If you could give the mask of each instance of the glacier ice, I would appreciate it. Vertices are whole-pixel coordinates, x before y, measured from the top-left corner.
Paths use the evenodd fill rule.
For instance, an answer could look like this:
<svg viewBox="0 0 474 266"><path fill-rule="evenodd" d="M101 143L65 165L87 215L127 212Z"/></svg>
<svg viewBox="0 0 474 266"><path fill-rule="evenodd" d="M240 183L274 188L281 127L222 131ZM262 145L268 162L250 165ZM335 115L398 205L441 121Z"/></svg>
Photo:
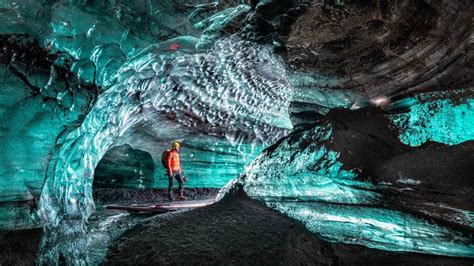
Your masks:
<svg viewBox="0 0 474 266"><path fill-rule="evenodd" d="M400 130L400 140L404 143L411 146L419 146L428 141L432 141L452 145L474 139L474 99L470 98L456 101L448 98L444 99L426 100L437 96L437 92L416 97L409 108L409 112L399 114L395 114L390 117L394 126ZM474 89L458 90L455 94L474 94Z"/></svg>
<svg viewBox="0 0 474 266"><path fill-rule="evenodd" d="M76 124L90 108L90 103L95 99L96 91L92 87L77 83L73 77L69 76L47 59L47 55L43 53L33 40L24 36L1 36L1 42L5 45L2 55L2 64L0 68L0 119L2 126L0 134L0 146L3 151L1 155L0 170L2 177L0 181L0 202L5 203L0 206L0 223L2 228L24 228L34 226L35 222L30 218L24 219L20 217L19 212L24 217L30 216L30 209L34 207L43 184L50 153L55 144L55 140L66 128ZM10 212L11 204L16 205L16 210ZM19 47L29 47L23 50ZM14 49L21 49L17 53Z"/></svg>
<svg viewBox="0 0 474 266"><path fill-rule="evenodd" d="M1 103L1 120L12 133L2 135L2 150L12 150L3 155L2 175L15 177L11 179L0 179L0 194L2 201L34 198L31 191L42 190L39 214L45 226L46 235L42 243L40 263L55 263L61 254L69 262L85 265L88 242L88 218L94 210L92 187L95 167L104 154L113 147L128 144L134 148L149 152L156 162L171 140L183 139L184 172L191 177L188 186L221 186L239 174L246 164L244 188L249 195L290 216L304 222L309 229L328 240L359 244L387 250L412 251L455 256L473 256L472 240L454 230L403 212L384 208L381 187L359 178L356 169L346 170L338 159L339 154L320 144L331 137L332 129L328 124L296 129L291 138L281 139L294 129L287 110L292 103L301 103L298 112L313 111L324 115L332 108L358 108L369 105L366 94L350 91L329 89L341 82L337 78L317 73L308 74L289 71L270 45L252 41L239 34L232 35L247 18L250 7L238 1L214 2L202 5L186 5L181 1L147 1L146 5L133 1L96 2L87 4L83 1L56 1L52 3L25 0L1 3L0 32L4 34L21 34L33 37L46 52L56 55L51 73L31 73L25 78L37 87L41 96L54 101L56 105L27 100L19 80L7 80L10 87L2 85L8 101ZM472 100L460 103L443 100L435 103L420 102L410 107L410 112L391 115L394 126L403 129L400 138L404 143L415 146L430 140L453 144L472 139ZM54 78L56 68L69 71L82 84L95 85L101 93L95 102L95 95L78 95L85 90L66 87L63 81ZM9 222L12 216L0 217L0 228L27 227L27 224ZM28 217L29 213L15 209L6 211L16 217ZM279 140L278 145L265 151L252 161L266 146ZM155 174L155 183L166 183L158 170ZM29 136L40 140L36 144L25 141ZM10 77L2 66L1 76ZM472 221L472 215L467 211L466 219Z"/></svg>
<svg viewBox="0 0 474 266"><path fill-rule="evenodd" d="M169 42L154 45L134 57L121 68L116 75L117 84L102 93L80 127L63 136L58 141L58 146L49 163L47 179L42 192L40 204L40 215L53 236L46 238L42 245L43 262L54 261L59 253L63 253L68 261L85 262L84 256L77 247L78 243L86 241L81 233L86 230L84 226L94 209L92 194L92 183L95 166L109 148L124 134L148 119L154 119L154 123L168 125L161 128L161 137L165 144L176 138L183 138L196 146L199 142L193 142L194 132L203 132L219 139L229 141L220 149L241 149L243 144L264 144L284 136L292 127L287 111L292 92L285 77L285 69L280 59L273 54L270 46L264 46L240 39L236 36L217 42L209 52L192 54L172 53L163 48L168 46ZM198 172L207 169L217 169L215 173L208 170L207 174L211 179L213 175L223 174L216 167L208 165L196 166L192 171ZM78 239L55 247L56 239L65 236ZM210 144L204 141L202 148L215 152ZM185 48L187 44L179 40L171 40ZM243 150L247 154L251 152Z"/></svg>
<svg viewBox="0 0 474 266"><path fill-rule="evenodd" d="M358 181L356 173L342 169L343 164L337 161L338 154L318 144L327 140L331 135L332 131L330 125L322 125L310 130L292 133L292 138L278 143L278 148L261 153L246 169L245 184L245 190L249 196L263 200L282 199L293 201L300 201L311 200L341 203L366 204L377 201L378 194L370 190L374 188L370 183Z"/></svg>
<svg viewBox="0 0 474 266"><path fill-rule="evenodd" d="M304 223L308 229L327 240L332 241L363 245L384 250L420 252L441 255L474 257L474 244L468 234L441 225L431 220L397 210L387 205L386 191L390 190L390 185L381 183L376 185L359 177L356 169L346 169L338 159L339 153L328 149L326 145L332 134L332 126L326 123L297 130L279 142L263 151L246 169L240 180L246 192L250 197L263 201L266 205L284 213ZM462 223L472 226L474 217L471 212L457 209L456 214L466 220ZM412 199L412 204L418 204Z"/></svg>

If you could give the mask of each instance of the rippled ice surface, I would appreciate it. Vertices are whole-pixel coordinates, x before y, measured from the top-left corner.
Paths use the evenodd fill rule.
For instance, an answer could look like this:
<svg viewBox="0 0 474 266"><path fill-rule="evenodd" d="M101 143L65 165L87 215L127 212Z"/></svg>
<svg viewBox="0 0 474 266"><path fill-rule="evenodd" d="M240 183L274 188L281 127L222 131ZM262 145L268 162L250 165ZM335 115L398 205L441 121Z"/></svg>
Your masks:
<svg viewBox="0 0 474 266"><path fill-rule="evenodd" d="M48 174L48 179L42 195L41 209L42 217L52 229L42 246L45 261L53 261L59 252L68 256L68 260L83 264L87 259L87 239L81 236L87 229L83 226L94 209L91 193L93 171L98 161L110 147L128 135L134 128L150 123L161 126L151 126L152 135L161 136L156 142L165 145L172 139L183 138L189 141L189 157L195 151L208 161L221 160L218 167L190 159L193 171L210 177L228 174L227 169L237 170L264 146L286 135L292 127L287 110L294 93L287 79L285 67L269 46L257 45L234 36L220 41L207 53L196 53L193 39L179 38L152 46L132 59L119 70L114 85L100 96L96 104L81 126L61 139L59 148L54 155ZM331 127L320 126L296 139L282 141L274 152L261 154L249 167L246 174L245 189L250 196L265 201L270 206L305 223L308 229L329 240L364 245L385 250L410 251L453 256L473 256L473 244L469 237L453 230L402 212L380 208L381 189L368 182L359 181L353 172L342 169L342 164L337 161L338 154L316 144L331 136ZM170 53L167 47L177 43L184 51L180 54ZM466 219L473 219L471 214Z"/></svg>
<svg viewBox="0 0 474 266"><path fill-rule="evenodd" d="M168 143L172 140L183 138L205 154L209 152L218 153L223 156L230 151L237 155L241 166L246 161L242 158L255 152L255 145L262 145L282 137L292 127L287 111L292 91L285 78L285 69L280 59L273 54L271 47L257 44L231 37L218 42L208 53L194 53L195 42L187 38L180 38L153 45L132 59L119 70L113 86L102 94L80 127L65 135L58 141L59 145L52 157L40 204L40 214L52 236L42 244L43 261L54 261L59 252L65 253L68 261L84 262L84 251L77 247L84 246L86 239L81 239L81 234L86 230L84 226L94 207L92 196L92 180L95 167L100 159L113 144L135 127L150 120L161 127L155 128L163 143ZM210 175L221 174L219 167L195 166L194 171L210 171ZM170 53L168 48L173 43L182 48L182 53ZM57 243L55 237L79 240ZM202 134L211 135L202 141Z"/></svg>
<svg viewBox="0 0 474 266"><path fill-rule="evenodd" d="M242 5L217 14L194 25L185 24L185 29L167 37L167 33L151 38L146 32L137 36L101 12L63 3L51 9L52 14L38 20L30 18L50 13L33 12L44 8L33 0L24 5L11 2L2 17L1 31L11 33L30 33L54 52L70 56L74 61L70 70L82 81L104 86L96 104L79 127L60 135L47 170L47 180L41 197L40 216L45 225L46 235L41 247L41 262L54 264L61 252L69 263L99 262L105 253L104 247L113 237L140 220L121 214L109 216L99 207L95 217L89 218L93 214L92 183L95 166L110 147L133 141L134 148L164 150L171 140L183 139L186 151L183 155L189 175L199 177L189 181L188 186L220 185L233 178L267 145L286 135L293 128L287 113L291 100L315 106L323 113L334 107L352 108L355 99L363 100L364 96L344 91L318 90L317 85L323 78L328 85L338 81L315 73L289 75L281 59L273 53L273 46L255 43L235 36L217 41L219 31L228 20L249 12L249 6ZM379 208L380 188L357 180L355 173L343 170L336 153L315 144L331 135L330 128L321 127L295 142L284 141L272 155L264 153L248 168L245 189L249 195L290 216L304 222L309 229L328 240L359 244L389 250L411 251L458 256L474 256L472 240L458 232L401 212ZM421 134L408 130L403 136L405 142L417 145L428 139L444 139L440 132L431 133L429 122ZM420 106L408 115L397 117L395 121L416 127L424 107ZM454 122L471 138L472 132L462 120L466 112L456 112ZM434 114L439 118L435 124L449 125L453 121ZM306 150L299 151L303 139L314 141ZM147 128L147 139L136 135L138 128ZM182 23L168 15L165 25ZM472 212L462 216L472 226ZM155 175L159 186L163 180L158 170ZM194 26L205 30L200 38ZM472 102L467 102L466 110L472 110ZM154 44L156 38L164 41Z"/></svg>

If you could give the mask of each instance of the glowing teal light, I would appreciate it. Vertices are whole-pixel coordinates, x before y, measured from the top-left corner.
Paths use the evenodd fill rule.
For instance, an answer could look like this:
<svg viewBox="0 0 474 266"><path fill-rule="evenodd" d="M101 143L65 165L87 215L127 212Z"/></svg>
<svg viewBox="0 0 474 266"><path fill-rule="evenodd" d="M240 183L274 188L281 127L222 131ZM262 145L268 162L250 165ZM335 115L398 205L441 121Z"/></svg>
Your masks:
<svg viewBox="0 0 474 266"><path fill-rule="evenodd" d="M443 143L449 145L453 145L474 139L474 99L468 99L460 103L456 103L448 99L443 99L431 102L417 103L411 106L409 113L398 114L390 116L392 122L400 131L400 140L405 144L412 146L418 146L428 141L433 141Z"/></svg>

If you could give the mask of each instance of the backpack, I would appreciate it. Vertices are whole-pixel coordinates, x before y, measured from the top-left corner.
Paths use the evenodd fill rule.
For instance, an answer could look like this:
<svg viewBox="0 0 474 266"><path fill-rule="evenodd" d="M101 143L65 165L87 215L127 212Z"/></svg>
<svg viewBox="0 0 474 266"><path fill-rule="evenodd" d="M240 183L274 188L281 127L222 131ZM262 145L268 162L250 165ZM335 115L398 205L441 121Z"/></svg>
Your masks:
<svg viewBox="0 0 474 266"><path fill-rule="evenodd" d="M168 166L168 158L170 154L171 151L169 150L167 150L162 153L161 161L164 168L167 168Z"/></svg>

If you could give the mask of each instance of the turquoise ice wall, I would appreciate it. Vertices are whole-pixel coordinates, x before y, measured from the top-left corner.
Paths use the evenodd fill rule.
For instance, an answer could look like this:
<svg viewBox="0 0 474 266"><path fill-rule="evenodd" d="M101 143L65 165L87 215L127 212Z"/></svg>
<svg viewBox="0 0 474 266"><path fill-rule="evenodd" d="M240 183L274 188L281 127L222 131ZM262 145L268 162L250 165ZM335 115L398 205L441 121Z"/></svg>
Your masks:
<svg viewBox="0 0 474 266"><path fill-rule="evenodd" d="M399 211L380 208L380 188L358 177L355 171L344 169L337 153L319 144L331 137L332 128L314 124L312 130L295 132L292 139L281 139L293 130L288 109L292 101L308 104L323 114L336 107L359 109L361 103L368 104L363 93L315 88L315 83L336 84L337 79L320 74L290 73L281 58L275 54L272 44L252 41L245 34L237 35L251 8L237 1L210 2L197 5L184 5L185 1L124 1L96 2L86 5L81 1L55 2L22 1L16 2L3 1L0 15L0 32L36 41L35 45L47 52L48 71L42 71L22 65L20 58L8 61L0 70L3 82L0 103L2 159L0 163L0 202L23 202L21 206L3 204L0 216L0 228L16 228L32 226L30 211L26 204L41 194L39 215L47 232L41 251L43 262L55 262L61 252L69 262L84 263L86 222L93 211L92 186L95 166L110 147L126 143L153 155L157 168L153 187L165 187L166 180L161 173L159 157L173 139L183 140L182 158L185 172L189 177L188 186L220 187L239 174L249 162L245 189L249 195L304 223L308 229L326 239L388 250L413 251L436 254L472 256L472 240L455 230ZM473 138L473 104L472 95L459 101L417 98L406 112L389 116L395 128L400 129L400 141L411 146L418 146L430 140L453 145ZM265 147L279 139L283 140L274 152L257 155ZM69 74L68 84L57 76L58 70ZM472 213L467 211L466 219L472 219ZM141 187L131 182L130 187Z"/></svg>
<svg viewBox="0 0 474 266"><path fill-rule="evenodd" d="M404 143L411 146L418 146L430 141L453 145L474 139L474 100L472 96L474 92L471 88L450 94L462 94L454 99L445 98L440 94L436 100L437 93L426 94L415 98L415 103L409 107L409 112L393 115L390 117L393 123L400 131L400 140ZM468 95L463 99L463 95ZM470 99L469 94L472 94Z"/></svg>

